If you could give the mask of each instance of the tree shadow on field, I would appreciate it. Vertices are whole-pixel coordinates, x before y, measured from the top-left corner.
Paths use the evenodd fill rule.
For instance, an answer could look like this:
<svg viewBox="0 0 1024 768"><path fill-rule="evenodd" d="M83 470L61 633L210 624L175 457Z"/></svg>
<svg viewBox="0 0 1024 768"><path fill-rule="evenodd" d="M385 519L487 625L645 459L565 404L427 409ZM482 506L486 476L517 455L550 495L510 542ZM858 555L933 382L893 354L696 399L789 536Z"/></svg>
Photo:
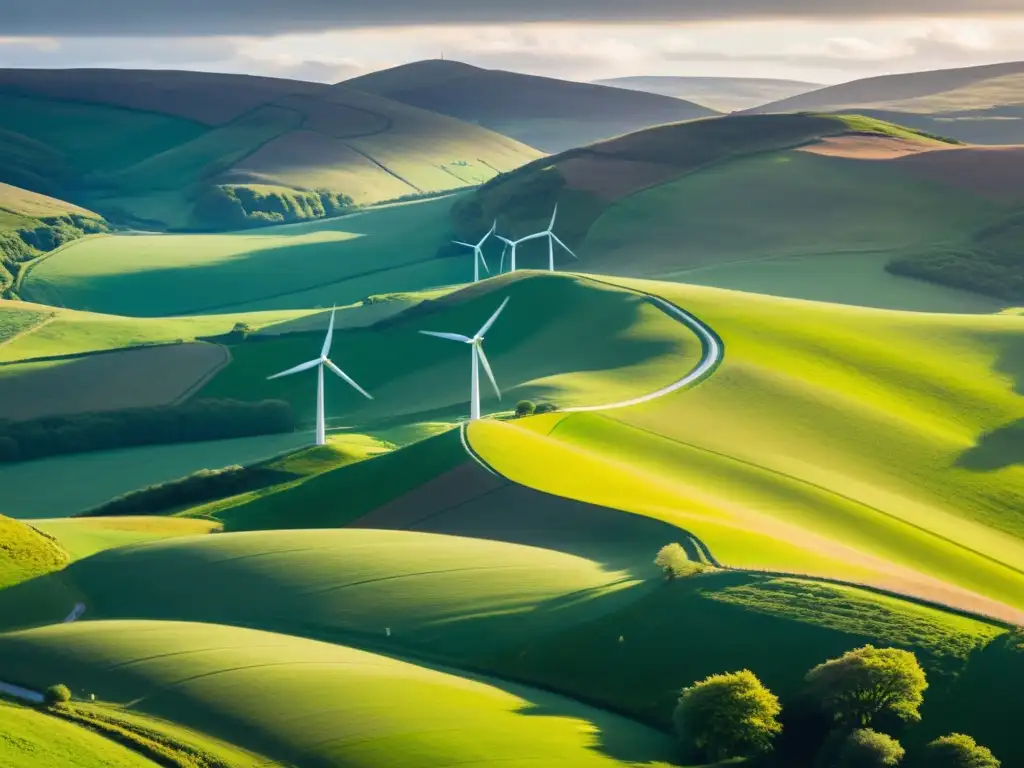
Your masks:
<svg viewBox="0 0 1024 768"><path fill-rule="evenodd" d="M976 445L960 455L955 462L956 467L982 472L998 470L1016 465L1024 465L1024 417L980 436ZM1011 379L1014 393L1024 396L1024 335L999 339L996 345L999 350L999 356L994 366L994 371Z"/></svg>

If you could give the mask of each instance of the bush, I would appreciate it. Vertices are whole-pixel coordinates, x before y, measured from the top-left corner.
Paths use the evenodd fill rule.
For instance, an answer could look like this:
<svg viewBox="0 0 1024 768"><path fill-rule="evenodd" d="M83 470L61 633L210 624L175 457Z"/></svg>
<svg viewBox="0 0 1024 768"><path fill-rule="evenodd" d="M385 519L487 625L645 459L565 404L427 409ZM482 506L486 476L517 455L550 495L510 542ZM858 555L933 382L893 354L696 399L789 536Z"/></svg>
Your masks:
<svg viewBox="0 0 1024 768"><path fill-rule="evenodd" d="M548 402L543 402L536 405L534 411L535 414L542 414L554 412L558 410L557 406L555 404Z"/></svg>
<svg viewBox="0 0 1024 768"><path fill-rule="evenodd" d="M690 576L705 572L709 568L704 564L690 560L684 548L678 542L664 546L657 554L653 564L661 568L666 578L671 581L676 578Z"/></svg>
<svg viewBox="0 0 1024 768"><path fill-rule="evenodd" d="M52 706L69 702L71 698L71 691L66 685L60 684L56 684L47 688L44 693L44 698L45 702L48 706Z"/></svg>
<svg viewBox="0 0 1024 768"><path fill-rule="evenodd" d="M261 467L243 467L239 465L234 465L215 470L203 469L181 478L153 485L123 494L81 514L88 517L156 514L166 510L232 496L296 478L295 474Z"/></svg>
<svg viewBox="0 0 1024 768"><path fill-rule="evenodd" d="M673 718L681 746L696 759L713 762L740 757L750 757L771 751L773 739L782 730L777 718L781 710L778 700L749 669L737 672L710 676L704 680L682 690Z"/></svg>
<svg viewBox="0 0 1024 768"><path fill-rule="evenodd" d="M905 722L916 722L920 720L919 708L923 700L923 692L928 686L924 672L913 653L893 648L877 649L870 644L814 667L807 675L808 692L839 725L850 728L867 727L877 717L884 715Z"/></svg>
<svg viewBox="0 0 1024 768"><path fill-rule="evenodd" d="M898 741L887 735L868 729L856 729L833 743L826 745L826 755L819 762L820 768L890 768L897 765L904 756L905 751Z"/></svg>
<svg viewBox="0 0 1024 768"><path fill-rule="evenodd" d="M525 400L517 402L515 412L517 417L523 417L533 415L536 411L536 405L531 401Z"/></svg>
<svg viewBox="0 0 1024 768"><path fill-rule="evenodd" d="M922 767L933 768L999 768L1001 764L988 748L977 744L973 738L963 734L953 733L930 742L927 746L925 752L925 758L921 763Z"/></svg>

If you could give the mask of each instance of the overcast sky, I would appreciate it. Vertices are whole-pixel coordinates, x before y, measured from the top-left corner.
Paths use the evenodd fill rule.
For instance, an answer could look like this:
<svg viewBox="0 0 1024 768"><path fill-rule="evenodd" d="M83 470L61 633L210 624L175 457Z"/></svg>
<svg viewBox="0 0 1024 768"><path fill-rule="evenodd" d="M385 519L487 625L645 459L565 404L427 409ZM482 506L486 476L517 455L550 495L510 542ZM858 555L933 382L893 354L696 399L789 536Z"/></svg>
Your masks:
<svg viewBox="0 0 1024 768"><path fill-rule="evenodd" d="M557 0L264 0L0 0L0 67L110 67L173 68L261 74L334 82L368 71L420 59L443 56L478 65L581 80L634 75L755 76L833 83L879 74L1024 60L1024 0Z"/></svg>

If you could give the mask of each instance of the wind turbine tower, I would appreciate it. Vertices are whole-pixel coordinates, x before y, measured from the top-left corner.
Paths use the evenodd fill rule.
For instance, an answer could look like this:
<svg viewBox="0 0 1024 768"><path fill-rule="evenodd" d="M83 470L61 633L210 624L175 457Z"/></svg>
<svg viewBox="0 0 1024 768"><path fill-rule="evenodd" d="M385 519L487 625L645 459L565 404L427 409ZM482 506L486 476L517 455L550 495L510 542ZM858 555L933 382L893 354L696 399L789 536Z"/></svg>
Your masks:
<svg viewBox="0 0 1024 768"><path fill-rule="evenodd" d="M501 395L492 370L482 346L486 334L494 324L510 299L506 298L494 313L472 338L459 334L428 331L419 331L422 334L471 345L471 407L470 420L478 420L481 413L479 383L479 366L482 365L499 399Z"/></svg>
<svg viewBox="0 0 1024 768"><path fill-rule="evenodd" d="M470 248L474 251L474 282L478 282L480 278L480 274L479 270L481 263L485 270L490 272L483 255L482 247L487 240L496 231L496 219L491 228L476 245L460 241L453 241L455 244Z"/></svg>
<svg viewBox="0 0 1024 768"><path fill-rule="evenodd" d="M335 313L336 309L332 308L327 334L319 357L276 374L266 377L270 380L294 374L316 367L318 371L317 406L316 421L316 446L325 445L326 439L324 397L324 367L327 367L365 397L372 400L372 396L361 387L341 369L328 358L332 341Z"/></svg>

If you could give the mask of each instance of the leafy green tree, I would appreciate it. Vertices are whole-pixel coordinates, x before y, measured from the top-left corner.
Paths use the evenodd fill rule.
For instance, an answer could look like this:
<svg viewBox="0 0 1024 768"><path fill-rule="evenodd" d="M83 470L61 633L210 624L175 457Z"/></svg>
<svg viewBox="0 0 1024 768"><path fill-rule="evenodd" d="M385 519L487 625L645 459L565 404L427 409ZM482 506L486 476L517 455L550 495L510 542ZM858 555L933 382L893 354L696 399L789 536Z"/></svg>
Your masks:
<svg viewBox="0 0 1024 768"><path fill-rule="evenodd" d="M840 741L834 751L825 746L829 753L825 760L821 762L822 768L890 768L897 765L904 758L905 751L898 741L887 735L868 729L858 729L851 732Z"/></svg>
<svg viewBox="0 0 1024 768"><path fill-rule="evenodd" d="M522 400L517 403L515 412L517 417L522 417L534 414L536 410L536 406L532 401L526 400Z"/></svg>
<svg viewBox="0 0 1024 768"><path fill-rule="evenodd" d="M704 564L691 561L683 547L677 543L673 543L660 548L653 563L662 570L666 578L670 581L678 577L690 576L708 570Z"/></svg>
<svg viewBox="0 0 1024 768"><path fill-rule="evenodd" d="M778 698L767 689L750 670L742 670L737 672L713 675L682 690L673 717L679 740L684 749L710 761L719 761L737 757L749 757L771 751L773 739L783 729L776 717L782 712Z"/></svg>
<svg viewBox="0 0 1024 768"><path fill-rule="evenodd" d="M544 402L536 405L535 409L535 413L538 414L550 413L556 411L558 407L554 404L549 402Z"/></svg>
<svg viewBox="0 0 1024 768"><path fill-rule="evenodd" d="M66 685L60 684L56 684L47 688L44 693L44 700L47 705L52 706L70 701L71 697L71 691Z"/></svg>
<svg viewBox="0 0 1024 768"><path fill-rule="evenodd" d="M988 748L977 744L973 738L963 734L953 733L930 742L925 751L926 756L920 765L930 768L999 768L1001 764Z"/></svg>
<svg viewBox="0 0 1024 768"><path fill-rule="evenodd" d="M905 722L916 722L920 720L919 710L927 684L925 674L913 653L895 648L877 649L870 644L814 667L806 676L809 693L839 725L850 728L867 727L878 716L884 714L891 715Z"/></svg>

